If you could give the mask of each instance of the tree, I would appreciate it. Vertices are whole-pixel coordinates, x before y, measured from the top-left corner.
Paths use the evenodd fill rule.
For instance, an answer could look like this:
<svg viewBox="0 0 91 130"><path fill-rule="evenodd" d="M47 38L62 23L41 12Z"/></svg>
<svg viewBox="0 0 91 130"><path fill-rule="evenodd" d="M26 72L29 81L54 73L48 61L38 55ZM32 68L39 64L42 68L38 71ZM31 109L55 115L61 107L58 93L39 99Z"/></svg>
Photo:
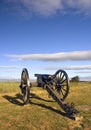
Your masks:
<svg viewBox="0 0 91 130"><path fill-rule="evenodd" d="M79 82L79 76L74 76L76 77L71 78L71 82Z"/></svg>

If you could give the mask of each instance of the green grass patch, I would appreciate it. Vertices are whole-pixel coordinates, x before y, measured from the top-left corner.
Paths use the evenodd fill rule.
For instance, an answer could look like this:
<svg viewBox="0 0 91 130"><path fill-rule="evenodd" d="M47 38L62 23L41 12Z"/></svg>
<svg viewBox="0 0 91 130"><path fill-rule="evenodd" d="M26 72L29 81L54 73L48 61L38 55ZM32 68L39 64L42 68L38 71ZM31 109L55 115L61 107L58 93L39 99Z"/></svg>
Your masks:
<svg viewBox="0 0 91 130"><path fill-rule="evenodd" d="M19 92L19 83L17 82L13 83L15 82L0 82L0 93L9 93L13 92L11 93L15 92Z"/></svg>
<svg viewBox="0 0 91 130"><path fill-rule="evenodd" d="M48 97L48 95L47 91L39 87L35 87L35 84L31 89L31 95L30 97L31 103L27 104L28 105L23 105L23 102L21 96L19 85L19 83L9 82L5 83L0 83L0 130L4 130L5 129L10 130L14 129L15 130L84 130L91 130L91 99L90 101L91 93L91 83L86 82L72 83L70 85L70 91L68 96L65 101L66 102L70 103L72 102L77 106L75 106L77 110L79 110L80 113L83 118L83 120L79 121L75 121L65 115L64 112L59 106L53 99Z"/></svg>

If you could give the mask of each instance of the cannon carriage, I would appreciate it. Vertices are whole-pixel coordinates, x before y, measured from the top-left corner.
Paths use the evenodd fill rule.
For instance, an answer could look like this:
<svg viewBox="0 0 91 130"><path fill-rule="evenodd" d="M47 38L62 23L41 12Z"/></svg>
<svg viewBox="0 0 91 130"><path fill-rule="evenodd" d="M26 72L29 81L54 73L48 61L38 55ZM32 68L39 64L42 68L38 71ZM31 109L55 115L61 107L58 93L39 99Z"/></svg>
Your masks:
<svg viewBox="0 0 91 130"><path fill-rule="evenodd" d="M47 91L52 98L56 101L65 112L71 115L74 114L76 114L78 111L75 109L74 108L73 104L69 105L70 104L66 103L63 102L66 97L68 96L69 90L69 79L67 73L63 70L59 70L55 72L56 73L52 75L50 74L35 74L35 77L37 77L37 87L42 87L47 90ZM29 78L28 70L25 67L22 71L21 75L21 79L20 88L23 96L23 100L24 104L25 104L29 103L30 99L31 92L30 90L32 86L32 85Z"/></svg>

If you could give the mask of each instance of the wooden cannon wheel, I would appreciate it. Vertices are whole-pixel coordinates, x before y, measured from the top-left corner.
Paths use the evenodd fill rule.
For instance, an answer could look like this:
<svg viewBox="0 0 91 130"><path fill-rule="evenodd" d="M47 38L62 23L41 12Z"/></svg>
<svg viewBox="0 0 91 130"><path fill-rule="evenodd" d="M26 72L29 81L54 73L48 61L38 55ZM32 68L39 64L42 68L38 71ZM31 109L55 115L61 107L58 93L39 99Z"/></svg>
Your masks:
<svg viewBox="0 0 91 130"><path fill-rule="evenodd" d="M30 90L30 83L29 76L28 72L26 68L25 67L22 71L21 76L21 82L20 87L22 92L23 98L24 105L25 104L29 102Z"/></svg>
<svg viewBox="0 0 91 130"><path fill-rule="evenodd" d="M59 97L62 101L66 98L69 92L69 81L67 73L63 70L59 70L54 74L53 79L54 84L53 82L54 86L54 90L55 92Z"/></svg>

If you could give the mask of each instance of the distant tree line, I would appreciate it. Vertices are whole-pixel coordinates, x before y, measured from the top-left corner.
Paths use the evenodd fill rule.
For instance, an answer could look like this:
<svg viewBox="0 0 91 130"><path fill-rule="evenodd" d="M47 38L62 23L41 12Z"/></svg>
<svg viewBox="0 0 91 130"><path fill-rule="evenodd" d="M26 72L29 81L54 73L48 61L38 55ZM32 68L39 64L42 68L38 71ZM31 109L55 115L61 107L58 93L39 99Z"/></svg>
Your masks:
<svg viewBox="0 0 91 130"><path fill-rule="evenodd" d="M76 76L70 79L72 80L69 81L74 82L79 82L79 76Z"/></svg>

